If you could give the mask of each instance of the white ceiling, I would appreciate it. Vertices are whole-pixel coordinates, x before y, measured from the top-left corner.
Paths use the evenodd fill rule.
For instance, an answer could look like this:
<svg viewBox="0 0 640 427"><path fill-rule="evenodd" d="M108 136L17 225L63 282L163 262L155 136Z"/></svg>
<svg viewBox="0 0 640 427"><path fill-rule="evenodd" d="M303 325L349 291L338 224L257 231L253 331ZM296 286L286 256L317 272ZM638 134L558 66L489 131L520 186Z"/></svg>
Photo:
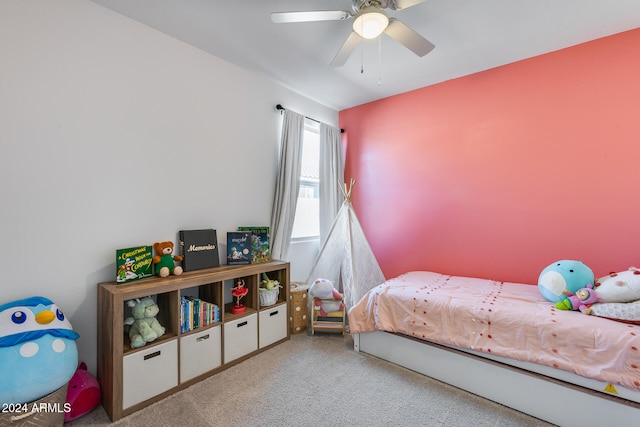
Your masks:
<svg viewBox="0 0 640 427"><path fill-rule="evenodd" d="M335 109L340 110L386 97L632 29L640 28L640 0L432 0L401 10L388 10L388 15L399 19L436 45L433 51L421 58L385 35L378 41L363 41L343 67L329 66L331 61L351 30L352 20L280 24L271 23L270 12L320 10L351 10L351 0L92 0L95 2L246 69L265 76L309 98Z"/></svg>

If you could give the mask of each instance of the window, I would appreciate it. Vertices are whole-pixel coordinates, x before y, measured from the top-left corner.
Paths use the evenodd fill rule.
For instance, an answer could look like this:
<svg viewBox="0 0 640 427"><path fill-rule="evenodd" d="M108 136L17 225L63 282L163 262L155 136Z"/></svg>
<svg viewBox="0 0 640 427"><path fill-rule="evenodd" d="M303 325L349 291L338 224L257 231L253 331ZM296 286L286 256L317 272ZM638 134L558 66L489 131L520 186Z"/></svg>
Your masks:
<svg viewBox="0 0 640 427"><path fill-rule="evenodd" d="M300 182L300 189L297 204L292 235L292 240L299 240L319 238L319 124L310 120L306 120L303 137L302 158Z"/></svg>

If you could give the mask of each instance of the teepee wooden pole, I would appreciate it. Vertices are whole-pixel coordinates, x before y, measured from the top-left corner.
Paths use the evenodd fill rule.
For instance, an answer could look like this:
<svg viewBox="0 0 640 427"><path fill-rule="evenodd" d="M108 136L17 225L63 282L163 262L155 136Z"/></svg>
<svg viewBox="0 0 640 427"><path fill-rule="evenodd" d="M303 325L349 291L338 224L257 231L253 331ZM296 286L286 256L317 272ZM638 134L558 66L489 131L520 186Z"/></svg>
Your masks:
<svg viewBox="0 0 640 427"><path fill-rule="evenodd" d="M340 183L338 183L339 186L342 191L345 198L345 201L350 202L351 200L351 195L354 184L355 186L356 180L352 178L351 179L349 185L345 182L344 185Z"/></svg>

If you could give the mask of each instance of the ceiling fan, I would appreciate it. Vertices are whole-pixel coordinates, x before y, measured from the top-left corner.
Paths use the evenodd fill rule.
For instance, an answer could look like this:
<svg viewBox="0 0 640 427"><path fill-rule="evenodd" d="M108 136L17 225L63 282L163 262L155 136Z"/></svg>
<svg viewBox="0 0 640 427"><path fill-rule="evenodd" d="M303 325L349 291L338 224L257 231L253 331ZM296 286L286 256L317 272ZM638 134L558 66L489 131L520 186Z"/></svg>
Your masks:
<svg viewBox="0 0 640 427"><path fill-rule="evenodd" d="M404 9L426 1L424 0L351 0L352 6L352 12L341 10L326 10L291 12L275 12L271 14L271 18L274 23L286 23L343 20L354 18L353 29L332 61L331 66L342 66L362 39L373 39L384 33L421 57L430 52L436 46L415 31L400 21L387 15L384 9L399 10Z"/></svg>

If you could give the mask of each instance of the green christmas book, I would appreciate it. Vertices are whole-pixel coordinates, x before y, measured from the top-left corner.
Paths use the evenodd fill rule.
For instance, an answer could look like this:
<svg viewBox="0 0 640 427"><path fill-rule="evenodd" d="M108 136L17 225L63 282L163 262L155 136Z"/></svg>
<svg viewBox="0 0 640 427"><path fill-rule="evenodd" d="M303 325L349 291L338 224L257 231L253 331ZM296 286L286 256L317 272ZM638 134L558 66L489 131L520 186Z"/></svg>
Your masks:
<svg viewBox="0 0 640 427"><path fill-rule="evenodd" d="M116 266L117 270L116 277L116 282L120 284L152 276L152 246L140 246L129 248L116 250Z"/></svg>

